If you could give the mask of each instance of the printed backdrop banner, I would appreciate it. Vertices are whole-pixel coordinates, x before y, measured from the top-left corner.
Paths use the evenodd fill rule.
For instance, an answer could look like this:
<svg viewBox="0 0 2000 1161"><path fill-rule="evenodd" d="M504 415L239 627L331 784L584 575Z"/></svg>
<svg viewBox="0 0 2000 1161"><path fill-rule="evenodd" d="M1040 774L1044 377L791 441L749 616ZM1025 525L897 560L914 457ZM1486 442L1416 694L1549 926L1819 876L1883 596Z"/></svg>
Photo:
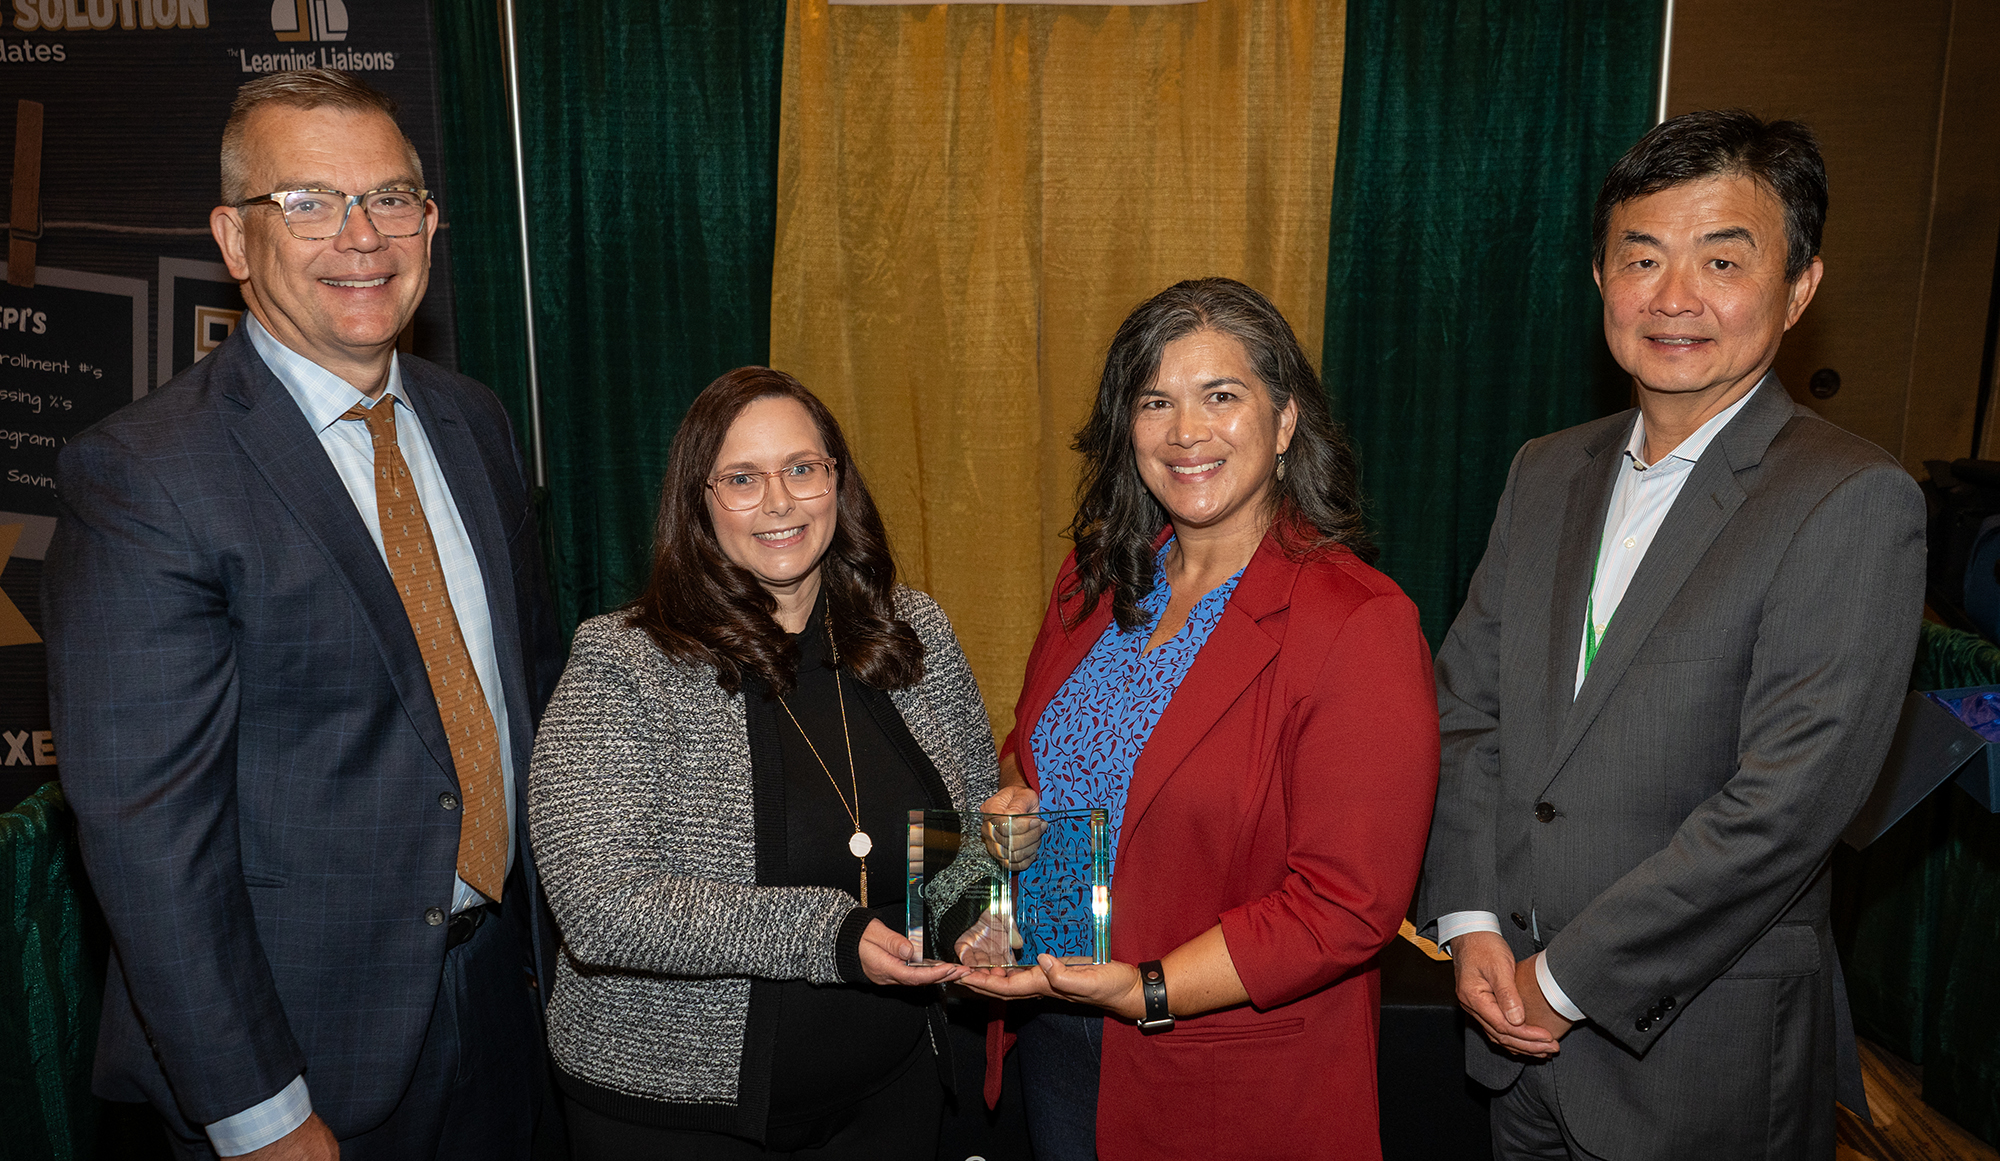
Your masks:
<svg viewBox="0 0 2000 1161"><path fill-rule="evenodd" d="M243 305L208 232L207 216L219 197L219 135L238 87L258 75L315 65L351 71L393 98L445 215L429 5L378 0L0 0L0 158L12 186L32 186L41 220L7 223L13 237L35 241L33 285L15 268L0 289L0 656L0 811L55 775L60 744L50 736L39 603L41 563L53 527L55 455L68 438L198 360L235 330ZM447 231L434 248L433 280L410 335L414 352L451 367L455 361ZM26 102L42 107L40 162L12 170ZM23 203L19 187L0 208Z"/></svg>

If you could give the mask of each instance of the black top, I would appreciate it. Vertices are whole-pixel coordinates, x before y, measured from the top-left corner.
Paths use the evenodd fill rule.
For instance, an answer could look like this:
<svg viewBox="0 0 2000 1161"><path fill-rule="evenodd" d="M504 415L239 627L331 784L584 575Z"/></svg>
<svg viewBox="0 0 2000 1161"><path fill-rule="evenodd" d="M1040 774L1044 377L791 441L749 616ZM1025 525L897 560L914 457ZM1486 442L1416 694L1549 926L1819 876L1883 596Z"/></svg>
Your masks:
<svg viewBox="0 0 2000 1161"><path fill-rule="evenodd" d="M799 643L798 684L789 695L769 703L781 753L785 865L769 867L771 885L829 887L858 895L861 864L848 847L855 828L849 812L858 791L861 826L873 842L867 858L870 908L851 917L841 932L839 953L845 984L823 986L795 980L780 984L769 1105L770 1144L774 1147L794 1129L851 1105L894 1080L920 1046L928 1056L927 1009L936 999L935 989L881 987L867 983L859 967L858 938L872 916L899 933L904 924L908 812L914 808L949 809L950 801L942 781L916 748L891 700L844 669L837 678L830 659L823 594Z"/></svg>
<svg viewBox="0 0 2000 1161"><path fill-rule="evenodd" d="M949 1088L951 1072L936 989L876 987L865 982L858 951L860 935L874 917L900 933L904 928L906 822L910 809L951 809L949 791L889 697L843 669L838 687L829 667L823 591L806 633L796 636L801 658L797 686L780 704L760 679L747 675L744 684L747 741L751 759L757 883L761 886L822 886L858 895L860 863L847 848L854 828L830 780L793 722L795 716L852 802L847 745L851 739L863 827L874 842L868 860L871 910L853 909L837 936L835 954L843 984L820 986L797 980L752 978L736 1104L727 1106L660 1101L604 1088L557 1070L556 1079L565 1095L607 1116L642 1125L722 1132L759 1141L773 1151L794 1151L822 1137L838 1111L872 1094L936 1051L941 1081ZM847 741L841 729L841 693L845 694Z"/></svg>

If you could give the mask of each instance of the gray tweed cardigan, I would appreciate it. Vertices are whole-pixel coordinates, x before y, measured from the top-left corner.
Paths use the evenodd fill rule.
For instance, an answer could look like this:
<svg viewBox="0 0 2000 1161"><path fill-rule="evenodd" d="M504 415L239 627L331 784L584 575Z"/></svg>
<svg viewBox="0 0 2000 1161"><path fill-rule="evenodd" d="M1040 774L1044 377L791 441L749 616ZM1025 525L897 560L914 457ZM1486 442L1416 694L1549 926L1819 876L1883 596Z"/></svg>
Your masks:
<svg viewBox="0 0 2000 1161"><path fill-rule="evenodd" d="M712 668L669 661L645 634L613 613L586 621L577 631L567 668L541 722L530 771L529 826L536 863L564 941L547 1010L549 1049L565 1073L594 1085L654 1101L727 1108L736 1107L753 978L837 982L836 936L858 901L843 890L756 886L752 775L744 695L723 692ZM927 594L898 586L894 607L924 643L924 678L889 696L960 809L974 808L997 788L996 752L980 691L945 615Z"/></svg>

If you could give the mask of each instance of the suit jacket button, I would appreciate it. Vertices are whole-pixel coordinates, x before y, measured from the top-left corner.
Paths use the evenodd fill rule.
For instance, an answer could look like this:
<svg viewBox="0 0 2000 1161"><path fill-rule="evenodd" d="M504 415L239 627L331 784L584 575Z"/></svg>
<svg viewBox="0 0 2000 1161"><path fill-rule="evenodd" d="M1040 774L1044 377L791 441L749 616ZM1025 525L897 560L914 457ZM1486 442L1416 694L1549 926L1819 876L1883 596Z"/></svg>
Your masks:
<svg viewBox="0 0 2000 1161"><path fill-rule="evenodd" d="M1515 911L1510 917L1517 927L1522 930L1526 930L1529 925L1525 916L1521 913Z"/></svg>
<svg viewBox="0 0 2000 1161"><path fill-rule="evenodd" d="M1544 801L1537 804L1535 810L1535 817L1544 824L1551 822L1557 813L1556 808L1551 803Z"/></svg>
<svg viewBox="0 0 2000 1161"><path fill-rule="evenodd" d="M427 909L424 914L424 918L427 924L433 926L438 926L444 924L445 916L443 909L434 906Z"/></svg>
<svg viewBox="0 0 2000 1161"><path fill-rule="evenodd" d="M457 809L459 805L459 799L451 792L444 792L439 795L438 802L441 807L448 811Z"/></svg>
<svg viewBox="0 0 2000 1161"><path fill-rule="evenodd" d="M1638 1032L1643 1033L1649 1031L1653 1023L1652 1019L1642 1017L1636 1021L1635 1028Z"/></svg>
<svg viewBox="0 0 2000 1161"><path fill-rule="evenodd" d="M1647 1010L1646 1016L1649 1021L1657 1020L1661 1017L1662 1011L1658 1005L1654 1005Z"/></svg>
<svg viewBox="0 0 2000 1161"><path fill-rule="evenodd" d="M1659 1006L1663 1012L1672 1012L1675 1007L1675 1002L1673 998L1669 997L1660 999Z"/></svg>

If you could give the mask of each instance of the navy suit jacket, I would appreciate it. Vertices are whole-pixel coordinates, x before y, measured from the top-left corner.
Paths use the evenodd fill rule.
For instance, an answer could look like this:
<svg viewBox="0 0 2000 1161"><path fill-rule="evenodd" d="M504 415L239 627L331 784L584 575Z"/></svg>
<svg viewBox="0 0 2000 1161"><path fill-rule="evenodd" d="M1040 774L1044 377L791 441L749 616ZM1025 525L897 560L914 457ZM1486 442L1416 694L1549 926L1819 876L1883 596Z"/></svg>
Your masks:
<svg viewBox="0 0 2000 1161"><path fill-rule="evenodd" d="M58 459L59 518L43 581L51 700L65 792L79 819L84 859L114 942L94 1080L102 1097L150 1101L185 1133L259 1103L304 1071L316 1111L341 1138L378 1126L392 1112L413 1069L439 985L447 928L433 921L451 908L461 813L440 801L458 788L445 733L403 605L361 517L297 404L240 333L172 381L75 438ZM525 784L533 730L562 665L547 605L536 528L506 414L490 390L405 355L402 378L462 517L483 577L506 704L515 775L516 864L524 872L536 959L550 946L525 833Z"/></svg>

